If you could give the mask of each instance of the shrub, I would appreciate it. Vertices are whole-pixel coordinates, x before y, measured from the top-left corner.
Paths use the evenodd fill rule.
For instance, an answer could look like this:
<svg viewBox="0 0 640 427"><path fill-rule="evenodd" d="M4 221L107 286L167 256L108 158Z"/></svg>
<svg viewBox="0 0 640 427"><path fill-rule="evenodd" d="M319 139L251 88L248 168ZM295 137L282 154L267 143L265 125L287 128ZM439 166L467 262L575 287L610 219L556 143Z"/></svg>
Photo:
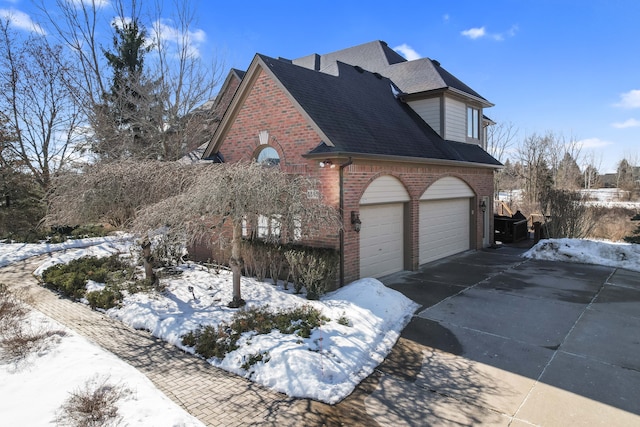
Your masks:
<svg viewBox="0 0 640 427"><path fill-rule="evenodd" d="M313 330L329 320L318 310L309 306L298 307L291 310L284 310L273 313L266 306L237 312L230 325L222 324L215 326L210 325L198 328L182 337L182 344L194 348L195 352L207 359L214 357L222 359L228 353L238 348L237 341L244 332L254 332L258 334L267 334L276 329L285 334L295 334L303 338L308 338Z"/></svg>
<svg viewBox="0 0 640 427"><path fill-rule="evenodd" d="M100 379L96 377L86 381L83 387L80 387L71 393L71 395L62 405L56 417L56 422L61 424L82 427L114 426L120 424L121 418L118 414L117 402L131 391L123 387L108 383L108 378Z"/></svg>
<svg viewBox="0 0 640 427"><path fill-rule="evenodd" d="M206 359L214 357L222 359L229 352L233 351L238 348L236 344L239 336L231 335L229 328L224 325L215 326L207 325L190 332L182 337L182 343L187 346L194 347L195 352Z"/></svg>
<svg viewBox="0 0 640 427"><path fill-rule="evenodd" d="M245 275L256 277L259 281L263 281L266 277L269 265L269 253L277 250L275 246L271 244L258 239L251 240L244 240L242 246L242 255L244 262Z"/></svg>
<svg viewBox="0 0 640 427"><path fill-rule="evenodd" d="M595 239L602 239L614 241L623 241L625 237L631 235L635 227L630 219L636 213L632 208L616 207L590 206L590 210L593 216L594 227L587 237Z"/></svg>
<svg viewBox="0 0 640 427"><path fill-rule="evenodd" d="M633 232L632 235L626 236L624 238L625 241L629 243L640 244L640 223ZM640 221L640 214L635 214L631 219L631 221Z"/></svg>
<svg viewBox="0 0 640 427"><path fill-rule="evenodd" d="M593 230L594 223L587 206L583 203L583 197L579 192L564 190L551 189L542 195L541 200L542 211L547 212L550 216L551 220L545 224L547 235L552 238L584 238Z"/></svg>
<svg viewBox="0 0 640 427"><path fill-rule="evenodd" d="M118 255L114 255L106 258L85 257L73 260L67 264L57 264L45 270L42 275L42 281L46 286L56 290L65 296L70 298L79 299L85 296L86 291L85 287L88 280L92 280L101 283L106 283L114 272L120 272L128 267L120 260Z"/></svg>
<svg viewBox="0 0 640 427"><path fill-rule="evenodd" d="M294 281L294 290L299 293L303 285L307 292L307 298L312 300L317 299L334 285L336 277L336 268L338 264L338 252L333 249L326 248L304 247L297 247L286 251L285 256L289 265L290 272Z"/></svg>
<svg viewBox="0 0 640 427"><path fill-rule="evenodd" d="M185 250L183 244L172 239L165 235L154 236L152 247L151 257L154 267L158 268L161 267L168 267L177 265L182 262L185 255Z"/></svg>
<svg viewBox="0 0 640 427"><path fill-rule="evenodd" d="M114 285L108 285L100 291L94 291L86 293L86 297L88 301L91 308L94 309L98 308L106 310L117 306L122 300L123 296L119 289Z"/></svg>
<svg viewBox="0 0 640 427"><path fill-rule="evenodd" d="M254 354L250 355L247 360L245 360L241 366L241 368L245 370L249 370L251 366L255 365L255 364L264 360L266 364L270 359L268 350L263 352L261 352Z"/></svg>

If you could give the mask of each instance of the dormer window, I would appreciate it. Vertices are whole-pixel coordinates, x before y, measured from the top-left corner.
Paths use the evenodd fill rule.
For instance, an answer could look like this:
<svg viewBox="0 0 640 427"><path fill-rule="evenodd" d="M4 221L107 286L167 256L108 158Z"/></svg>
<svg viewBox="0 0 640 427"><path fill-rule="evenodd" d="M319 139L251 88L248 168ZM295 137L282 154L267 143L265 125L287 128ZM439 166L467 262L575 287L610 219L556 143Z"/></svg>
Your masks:
<svg viewBox="0 0 640 427"><path fill-rule="evenodd" d="M476 108L467 106L467 138L479 139L480 135L480 110Z"/></svg>
<svg viewBox="0 0 640 427"><path fill-rule="evenodd" d="M260 150L256 157L256 161L260 164L267 167L273 167L278 166L280 162L280 158L278 153L272 146L266 146Z"/></svg>

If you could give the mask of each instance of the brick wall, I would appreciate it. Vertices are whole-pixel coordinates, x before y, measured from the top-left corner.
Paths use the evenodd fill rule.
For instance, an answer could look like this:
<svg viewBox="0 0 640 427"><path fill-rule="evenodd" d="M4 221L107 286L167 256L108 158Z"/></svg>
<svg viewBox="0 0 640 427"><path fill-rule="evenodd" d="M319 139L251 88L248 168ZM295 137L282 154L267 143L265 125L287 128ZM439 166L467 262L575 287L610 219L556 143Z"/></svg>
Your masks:
<svg viewBox="0 0 640 427"><path fill-rule="evenodd" d="M321 138L280 88L267 74L260 70L257 77L227 134L220 150L227 162L246 161L255 158L261 147L258 135L262 130L269 133L268 144L278 152L282 169L291 173L305 174L318 179L323 198L327 204L339 208L339 164L345 160L332 159L336 168L320 168L318 160L305 159L302 155L307 153L321 143ZM393 162L381 162L354 160L353 164L344 169L344 262L345 284L359 278L359 236L352 228L350 222L350 211L359 211L359 201L367 186L376 178L383 175L392 175L401 181L411 198L406 208L409 216L409 233L405 238L409 241L408 268L418 269L418 217L420 197L428 187L440 178L446 176L454 176L466 182L474 192L478 201L483 196L493 196L493 171L489 169ZM334 231L329 231L311 243L321 246L339 248L339 235ZM475 208L474 237L475 247L480 248L482 244L482 219Z"/></svg>

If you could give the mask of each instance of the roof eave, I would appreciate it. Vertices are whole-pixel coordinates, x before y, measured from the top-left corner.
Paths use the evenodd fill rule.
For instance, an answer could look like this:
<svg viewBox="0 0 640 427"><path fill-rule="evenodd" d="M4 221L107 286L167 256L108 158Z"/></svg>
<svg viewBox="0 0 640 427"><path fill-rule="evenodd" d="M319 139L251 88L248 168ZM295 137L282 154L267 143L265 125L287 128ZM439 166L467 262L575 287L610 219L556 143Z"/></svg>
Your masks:
<svg viewBox="0 0 640 427"><path fill-rule="evenodd" d="M472 167L490 169L501 169L505 166L501 164L498 165L465 161L440 159L405 156L384 155L368 153L344 152L327 152L325 153L311 153L303 154L302 157L310 159L320 159L351 158L355 160L359 159L368 160L389 161L407 163L429 164L436 165L449 166Z"/></svg>
<svg viewBox="0 0 640 427"><path fill-rule="evenodd" d="M464 91L451 87L443 87L441 88L433 89L425 91L410 93L403 93L399 96L402 100L406 101L410 101L414 99L419 99L425 97L432 97L435 95L440 95L444 93L449 92L453 93L459 96L473 100L481 104L483 108L489 108L494 106L494 104L481 97L474 96Z"/></svg>

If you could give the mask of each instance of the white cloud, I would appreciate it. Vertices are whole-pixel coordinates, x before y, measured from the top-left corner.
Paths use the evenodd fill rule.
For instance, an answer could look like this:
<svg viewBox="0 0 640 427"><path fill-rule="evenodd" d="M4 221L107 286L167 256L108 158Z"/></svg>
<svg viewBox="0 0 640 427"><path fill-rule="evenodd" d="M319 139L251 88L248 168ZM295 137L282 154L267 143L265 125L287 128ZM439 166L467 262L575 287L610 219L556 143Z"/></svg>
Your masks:
<svg viewBox="0 0 640 427"><path fill-rule="evenodd" d="M442 19L445 23L449 22L450 18L450 15L448 14L444 14Z"/></svg>
<svg viewBox="0 0 640 427"><path fill-rule="evenodd" d="M473 40L485 37L487 37L497 41L503 41L507 37L514 37L516 34L519 28L517 25L513 25L510 29L505 32L501 33L491 33L487 32L485 27L470 28L470 29L462 31L461 34L462 35L469 38Z"/></svg>
<svg viewBox="0 0 640 427"><path fill-rule="evenodd" d="M588 139L584 139L577 141L577 143L580 147L584 149L593 148L599 148L611 145L614 144L610 141L608 141L597 138L586 138Z"/></svg>
<svg viewBox="0 0 640 427"><path fill-rule="evenodd" d="M190 55L198 57L200 53L199 49L202 44L206 42L206 32L200 29L196 29L193 31L189 31L186 33L175 27L171 26L171 21L165 20L158 20L153 25L153 35L154 43L161 44L168 44L168 46L180 50L185 47Z"/></svg>
<svg viewBox="0 0 640 427"><path fill-rule="evenodd" d="M462 31L461 34L466 37L468 37L472 39L477 39L485 36L486 32L485 27L482 27L478 28L473 28L466 30Z"/></svg>
<svg viewBox="0 0 640 427"><path fill-rule="evenodd" d="M614 105L623 108L640 108L640 90L629 90L631 91L621 94L620 97L621 99L619 103Z"/></svg>
<svg viewBox="0 0 640 427"><path fill-rule="evenodd" d="M108 0L93 0L93 4L91 0L71 0L71 4L72 2L76 7L77 8L82 8L83 6L88 7L93 7L94 4L97 9L99 9L104 8L110 5L110 1Z"/></svg>
<svg viewBox="0 0 640 427"><path fill-rule="evenodd" d="M636 119L632 118L629 119L623 122L617 122L612 124L613 127L619 129L635 127L640 127L640 121Z"/></svg>
<svg viewBox="0 0 640 427"><path fill-rule="evenodd" d="M46 31L38 24L33 21L29 15L23 12L13 9L0 9L0 18L4 21L8 21L18 29L24 30L42 35L47 35Z"/></svg>
<svg viewBox="0 0 640 427"><path fill-rule="evenodd" d="M413 49L413 48L406 44L402 44L392 49L395 51L399 53L409 61L413 60L420 59L422 56Z"/></svg>

